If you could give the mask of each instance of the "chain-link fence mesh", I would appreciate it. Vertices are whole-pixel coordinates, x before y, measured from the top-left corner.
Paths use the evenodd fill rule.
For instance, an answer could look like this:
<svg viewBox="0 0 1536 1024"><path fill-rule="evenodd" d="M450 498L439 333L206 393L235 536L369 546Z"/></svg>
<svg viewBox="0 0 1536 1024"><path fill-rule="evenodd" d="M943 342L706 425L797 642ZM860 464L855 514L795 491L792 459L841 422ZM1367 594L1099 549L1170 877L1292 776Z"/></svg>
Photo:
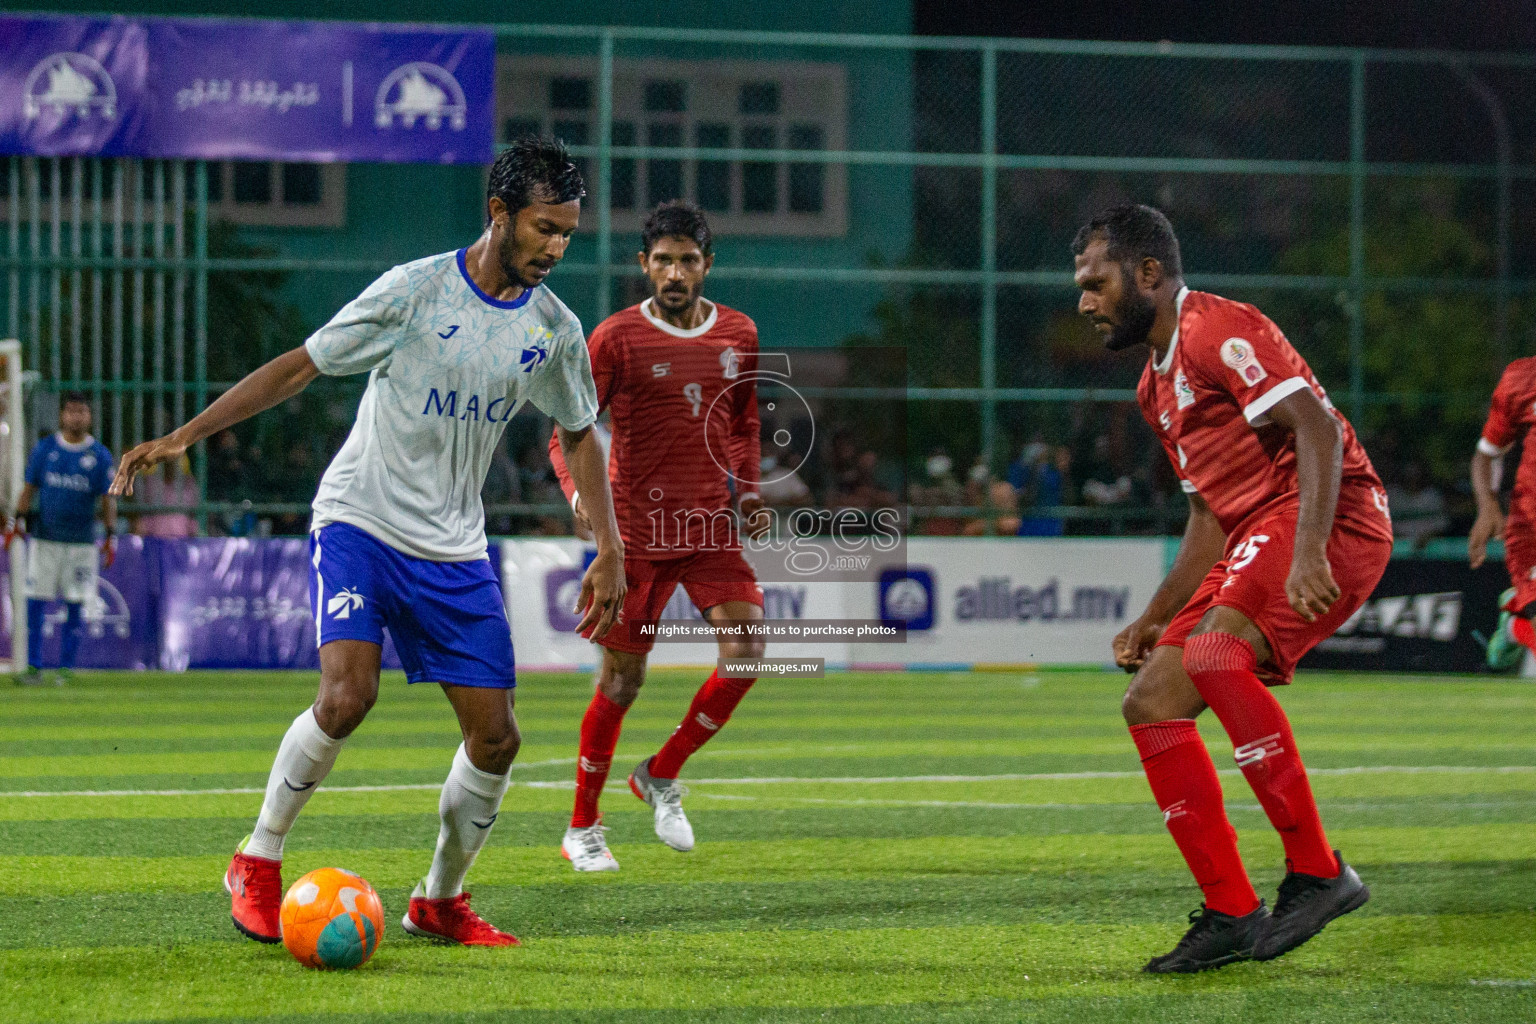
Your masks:
<svg viewBox="0 0 1536 1024"><path fill-rule="evenodd" d="M707 294L756 318L765 344L905 354L907 441L897 471L923 499L914 510L918 528L957 532L1157 530L1183 517L1174 482L1129 400L1141 361L1107 353L1075 313L1069 246L1077 227L1103 206L1131 199L1163 207L1179 231L1190 284L1258 304L1285 330L1359 428L1389 478L1415 467L1447 484L1458 478L1500 365L1536 343L1536 60L1410 53L510 26L498 29L497 141L533 131L560 136L573 146L590 186L581 227L551 285L588 325L646 296L634 257L645 211L679 195L697 201L715 223L718 259ZM23 345L33 427L51 427L59 393L84 389L96 408L98 433L117 451L182 421L235 379L301 340L387 266L465 245L483 228L484 170L459 167L205 163L8 157L0 169L8 244L0 321ZM209 442L193 470L211 530L299 529L319 474L350 426L362 380L324 380L282 410ZM485 493L493 531L564 531L568 519L543 454L548 425L531 416L513 423Z"/></svg>

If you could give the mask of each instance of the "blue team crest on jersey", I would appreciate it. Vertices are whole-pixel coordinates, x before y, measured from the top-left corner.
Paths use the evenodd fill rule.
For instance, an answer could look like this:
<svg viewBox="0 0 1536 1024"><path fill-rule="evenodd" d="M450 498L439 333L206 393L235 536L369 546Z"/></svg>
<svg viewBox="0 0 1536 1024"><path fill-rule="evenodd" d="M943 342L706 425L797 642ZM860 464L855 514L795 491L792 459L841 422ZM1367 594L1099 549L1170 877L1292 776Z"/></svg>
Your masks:
<svg viewBox="0 0 1536 1024"><path fill-rule="evenodd" d="M553 340L553 332L546 328L542 328L537 332L530 345L521 351L520 364L523 372L530 373L548 359L548 344Z"/></svg>

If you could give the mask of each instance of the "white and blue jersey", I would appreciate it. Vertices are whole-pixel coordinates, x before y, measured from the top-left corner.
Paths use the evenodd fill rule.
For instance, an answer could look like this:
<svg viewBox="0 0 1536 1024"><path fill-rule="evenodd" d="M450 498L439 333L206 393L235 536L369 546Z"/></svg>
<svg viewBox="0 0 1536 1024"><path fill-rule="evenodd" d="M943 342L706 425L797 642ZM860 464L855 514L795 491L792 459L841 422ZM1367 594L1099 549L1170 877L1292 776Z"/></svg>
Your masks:
<svg viewBox="0 0 1536 1024"><path fill-rule="evenodd" d="M311 593L319 644L345 638L380 643L387 627L410 680L502 688L514 685L511 639L497 576L488 562L480 491L508 420L528 400L567 429L580 430L594 423L599 405L580 322L546 287L532 288L510 303L492 298L474 285L460 250L396 267L382 276L305 342L316 368L329 376L369 372L369 381L347 440L324 474L313 504Z"/></svg>
<svg viewBox="0 0 1536 1024"><path fill-rule="evenodd" d="M57 432L39 441L30 454L24 479L37 490L35 511L31 517L30 532L35 539L60 543L91 544L95 541L94 529L98 499L107 492L113 477L113 463L110 451L90 435L73 445Z"/></svg>
<svg viewBox="0 0 1536 1024"><path fill-rule="evenodd" d="M527 400L568 429L579 430L594 423L599 406L580 322L547 287L537 286L510 302L490 298L469 278L462 249L396 267L379 278L305 343L312 360L325 375L371 374L351 433L323 476L314 504L314 529L336 521L350 523L409 556L440 561L484 559L486 550L481 489L507 421Z"/></svg>

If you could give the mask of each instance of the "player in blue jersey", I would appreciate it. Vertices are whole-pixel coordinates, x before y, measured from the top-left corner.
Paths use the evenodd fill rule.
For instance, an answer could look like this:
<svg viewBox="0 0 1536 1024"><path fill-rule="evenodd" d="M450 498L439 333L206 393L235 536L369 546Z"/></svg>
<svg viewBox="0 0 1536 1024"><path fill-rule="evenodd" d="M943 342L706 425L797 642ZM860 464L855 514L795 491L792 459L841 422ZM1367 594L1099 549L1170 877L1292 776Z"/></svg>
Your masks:
<svg viewBox="0 0 1536 1024"><path fill-rule="evenodd" d="M319 375L370 374L352 431L324 475L312 508L310 583L321 670L318 700L294 721L279 747L255 830L238 848L225 876L235 927L257 941L278 942L283 843L296 818L378 696L383 629L388 628L410 681L439 683L456 712L463 736L440 798L441 827L431 868L412 894L403 924L407 933L470 945L509 946L519 942L472 912L462 883L498 815L520 740L513 711L513 650L497 573L488 560L480 493L507 420L528 400L553 419L595 533L598 552L582 582L580 629L606 635L624 599L623 550L610 498L605 456L593 431L598 401L580 323L542 283L562 257L577 225L585 185L562 144L529 137L500 154L489 174L486 229L469 247L396 267L377 280L304 343L253 372L183 427L124 455L113 493L130 493L133 475L183 454L191 445L298 394Z"/></svg>
<svg viewBox="0 0 1536 1024"><path fill-rule="evenodd" d="M107 493L114 473L111 452L91 435L92 408L86 395L71 391L62 398L58 431L40 440L29 455L24 485L14 513L17 520L26 515L31 536L27 546L27 599L28 669L17 681L30 685L42 684L43 629L48 602L63 600L67 612L61 637L58 670L52 681L61 684L69 678L76 664L83 614L97 595L98 543L95 532L98 508L107 530L99 546L103 566L110 566L115 554L116 501Z"/></svg>

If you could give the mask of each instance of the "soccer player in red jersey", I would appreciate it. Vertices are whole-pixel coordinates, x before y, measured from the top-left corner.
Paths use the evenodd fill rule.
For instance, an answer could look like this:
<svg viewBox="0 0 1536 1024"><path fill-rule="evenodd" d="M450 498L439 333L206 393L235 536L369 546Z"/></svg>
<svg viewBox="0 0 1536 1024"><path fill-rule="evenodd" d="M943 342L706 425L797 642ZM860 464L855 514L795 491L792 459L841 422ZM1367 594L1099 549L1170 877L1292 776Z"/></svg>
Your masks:
<svg viewBox="0 0 1536 1024"><path fill-rule="evenodd" d="M612 438L609 467L629 586L623 619L598 641L604 648L595 693L581 726L575 807L561 850L577 871L613 871L619 866L606 845L598 805L625 714L640 691L654 638L642 628L657 621L679 582L708 621L721 626L763 619L763 598L752 569L742 556L732 500L754 534L767 526L763 503L755 490L760 456L759 419L752 376L758 347L756 326L745 314L702 298L703 282L713 263L711 232L704 214L690 202L674 201L657 206L645 223L639 261L652 286L652 297L605 320L590 334L588 345L601 408L610 410ZM658 753L640 763L628 778L631 790L654 809L655 833L674 850L691 851L695 836L682 808L678 775L686 759L724 726L755 679L709 675L677 728ZM723 658L758 658L764 653L761 639L720 633L719 646ZM551 440L550 456L582 531L585 512L557 445Z"/></svg>
<svg viewBox="0 0 1536 1024"><path fill-rule="evenodd" d="M1536 356L1514 360L1505 370L1493 394L1490 411L1471 463L1471 477L1479 511L1469 536L1469 559L1473 569L1484 564L1488 541L1502 537L1512 586L1501 595L1499 624L1488 644L1487 660L1491 668L1512 669L1519 662L1523 649L1536 650L1536 631L1531 620L1536 614L1536 445L1526 444L1516 475L1508 518L1504 516L1497 493L1503 458L1516 441L1525 439L1536 420Z"/></svg>
<svg viewBox="0 0 1536 1024"><path fill-rule="evenodd" d="M1300 657L1337 628L1373 591L1391 554L1392 532L1382 486L1356 436L1282 332L1256 308L1184 287L1177 237L1165 216L1148 206L1125 205L1103 212L1080 231L1073 245L1080 313L1091 318L1112 351L1146 343L1152 351L1138 388L1138 403L1177 471L1192 508L1175 563L1143 613L1114 639L1115 661L1134 675L1122 707L1164 821L1205 895L1202 908L1189 916L1192 926L1172 951L1147 963L1147 972L1193 972L1245 959L1271 960L1306 941L1333 919L1366 903L1370 892L1327 840L1287 716L1266 686L1288 683ZM1236 761L1284 843L1287 870L1272 914L1256 894L1240 858L1214 766L1194 722L1207 706L1213 710L1233 742Z"/></svg>

